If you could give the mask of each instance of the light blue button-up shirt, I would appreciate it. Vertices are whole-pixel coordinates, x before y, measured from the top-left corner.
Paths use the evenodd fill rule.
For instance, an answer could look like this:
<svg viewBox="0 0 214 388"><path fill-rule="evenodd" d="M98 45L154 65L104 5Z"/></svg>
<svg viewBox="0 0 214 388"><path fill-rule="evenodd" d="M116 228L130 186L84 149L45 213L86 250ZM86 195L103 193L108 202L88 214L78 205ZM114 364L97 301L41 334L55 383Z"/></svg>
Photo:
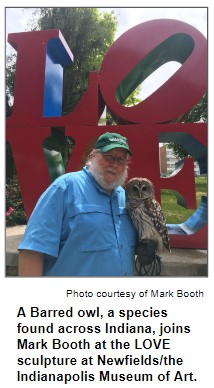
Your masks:
<svg viewBox="0 0 214 388"><path fill-rule="evenodd" d="M45 253L44 268L44 276L133 276L133 268L135 248L137 236L125 207L125 190L121 187L114 189L111 196L96 182L85 166L82 171L66 174L56 179L40 198L30 218L24 235L18 249L26 249Z"/></svg>

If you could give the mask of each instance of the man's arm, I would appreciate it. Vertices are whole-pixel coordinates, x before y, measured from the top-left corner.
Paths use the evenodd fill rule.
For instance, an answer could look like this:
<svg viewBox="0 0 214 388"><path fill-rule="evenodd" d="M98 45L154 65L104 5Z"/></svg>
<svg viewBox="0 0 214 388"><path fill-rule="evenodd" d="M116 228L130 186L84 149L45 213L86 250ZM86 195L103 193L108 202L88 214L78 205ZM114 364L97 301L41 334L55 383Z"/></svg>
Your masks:
<svg viewBox="0 0 214 388"><path fill-rule="evenodd" d="M43 274L43 263L44 257L43 253L38 252L29 250L20 250L19 255L18 275L21 276L42 276Z"/></svg>

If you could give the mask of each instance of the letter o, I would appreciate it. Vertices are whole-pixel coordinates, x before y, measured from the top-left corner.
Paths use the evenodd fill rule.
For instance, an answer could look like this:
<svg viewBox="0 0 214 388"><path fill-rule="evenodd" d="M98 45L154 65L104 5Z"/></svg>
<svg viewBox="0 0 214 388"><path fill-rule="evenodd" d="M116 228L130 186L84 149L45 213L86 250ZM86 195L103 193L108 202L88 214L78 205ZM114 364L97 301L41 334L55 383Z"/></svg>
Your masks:
<svg viewBox="0 0 214 388"><path fill-rule="evenodd" d="M197 29L190 25L181 21L166 19L159 19L146 22L133 27L116 40L107 52L103 60L100 71L100 87L102 96L111 113L118 124L129 123L135 123L150 124L168 122L183 115L196 104L197 104L207 90L207 40ZM170 61L177 61L183 65L159 88L154 93L137 105L130 107L121 106L120 100L128 96L127 91L134 86L131 92L145 79L162 65ZM116 92L119 97L116 99Z"/></svg>
<svg viewBox="0 0 214 388"><path fill-rule="evenodd" d="M146 349L151 349L152 347L152 341L149 339L145 339L143 342L143 347ZM148 341L148 346L146 346L146 345Z"/></svg>
<svg viewBox="0 0 214 388"><path fill-rule="evenodd" d="M85 315L85 311L83 310L79 310L78 313L79 318L80 317L84 317Z"/></svg>

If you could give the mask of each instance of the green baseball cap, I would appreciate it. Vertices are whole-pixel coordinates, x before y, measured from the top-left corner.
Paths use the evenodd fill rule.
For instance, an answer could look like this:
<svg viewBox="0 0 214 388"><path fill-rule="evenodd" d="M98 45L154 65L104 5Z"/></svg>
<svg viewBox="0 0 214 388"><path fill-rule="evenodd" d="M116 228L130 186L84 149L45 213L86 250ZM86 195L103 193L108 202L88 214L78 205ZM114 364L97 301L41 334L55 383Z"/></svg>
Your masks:
<svg viewBox="0 0 214 388"><path fill-rule="evenodd" d="M112 149L117 148L124 148L131 156L133 155L129 147L128 143L127 138L117 133L113 133L107 132L99 137L94 147L94 149L100 149L101 152L104 153Z"/></svg>

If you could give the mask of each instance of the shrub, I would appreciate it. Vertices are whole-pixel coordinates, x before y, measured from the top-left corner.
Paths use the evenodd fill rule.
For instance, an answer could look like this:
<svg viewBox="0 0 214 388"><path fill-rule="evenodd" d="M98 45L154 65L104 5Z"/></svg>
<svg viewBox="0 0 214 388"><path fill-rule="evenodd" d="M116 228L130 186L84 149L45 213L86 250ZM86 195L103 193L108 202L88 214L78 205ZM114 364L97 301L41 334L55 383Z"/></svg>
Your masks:
<svg viewBox="0 0 214 388"><path fill-rule="evenodd" d="M11 178L6 185L6 226L23 225L27 222L26 218L19 185L18 180L16 173Z"/></svg>

